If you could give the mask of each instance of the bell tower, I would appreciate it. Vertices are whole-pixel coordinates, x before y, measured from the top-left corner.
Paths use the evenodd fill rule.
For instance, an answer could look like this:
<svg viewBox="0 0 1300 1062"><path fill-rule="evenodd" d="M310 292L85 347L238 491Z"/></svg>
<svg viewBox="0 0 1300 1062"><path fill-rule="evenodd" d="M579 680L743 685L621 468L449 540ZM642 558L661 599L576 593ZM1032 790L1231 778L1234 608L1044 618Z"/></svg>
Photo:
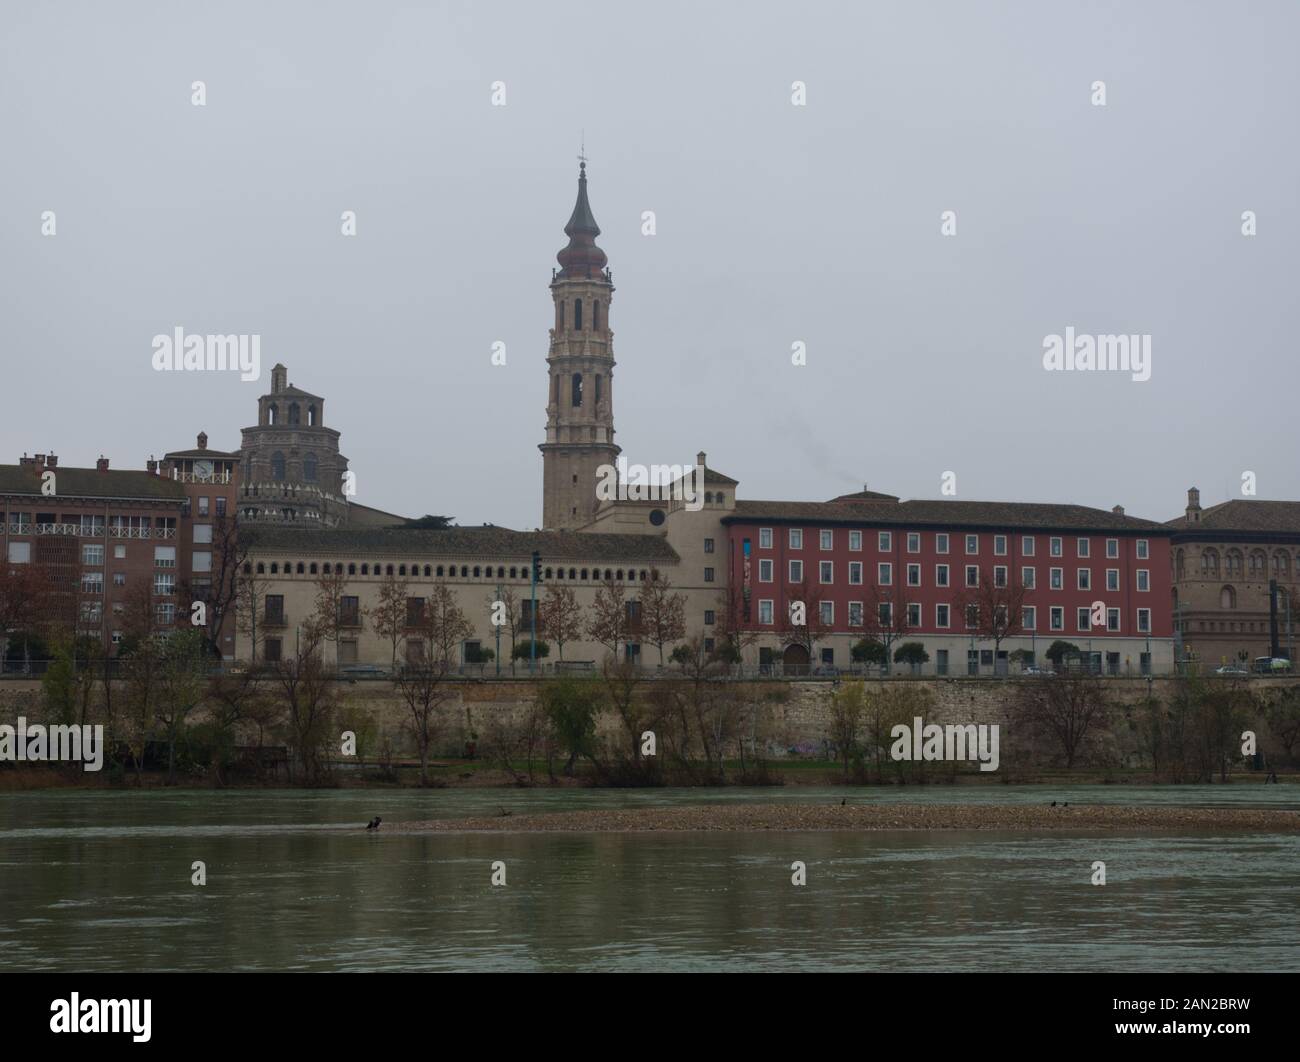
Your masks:
<svg viewBox="0 0 1300 1062"><path fill-rule="evenodd" d="M612 381L614 362L609 312L614 288L605 253L594 242L600 231L588 202L585 158L581 158L577 199L571 218L564 230L570 241L556 256L561 268L554 270L550 287L556 312L548 354L549 384L545 442L538 446L543 455L543 528L553 530L574 529L591 521L598 505L595 491L600 465L613 465L621 449L615 444L612 410Z"/></svg>

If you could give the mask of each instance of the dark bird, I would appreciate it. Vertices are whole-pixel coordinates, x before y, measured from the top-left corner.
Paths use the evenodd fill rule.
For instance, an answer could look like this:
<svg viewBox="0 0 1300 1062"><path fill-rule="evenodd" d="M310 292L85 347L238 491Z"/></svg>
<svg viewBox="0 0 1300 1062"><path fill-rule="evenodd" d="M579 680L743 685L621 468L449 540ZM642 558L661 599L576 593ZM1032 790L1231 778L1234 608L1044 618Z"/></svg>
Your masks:
<svg viewBox="0 0 1300 1062"><path fill-rule="evenodd" d="M842 803L841 806L846 806L847 802L847 798L843 798L845 799L842 799Z"/></svg>
<svg viewBox="0 0 1300 1062"><path fill-rule="evenodd" d="M503 807L499 807L499 817L505 817L509 816L513 813Z"/></svg>
<svg viewBox="0 0 1300 1062"><path fill-rule="evenodd" d="M1057 806L1057 802L1055 801L1054 800L1051 804L1051 807L1055 807Z"/></svg>
<svg viewBox="0 0 1300 1062"><path fill-rule="evenodd" d="M376 816L369 823L366 827L367 831L380 829L379 828L383 818Z"/></svg>
<svg viewBox="0 0 1300 1062"><path fill-rule="evenodd" d="M1063 807L1069 807L1068 802L1067 802L1063 804Z"/></svg>

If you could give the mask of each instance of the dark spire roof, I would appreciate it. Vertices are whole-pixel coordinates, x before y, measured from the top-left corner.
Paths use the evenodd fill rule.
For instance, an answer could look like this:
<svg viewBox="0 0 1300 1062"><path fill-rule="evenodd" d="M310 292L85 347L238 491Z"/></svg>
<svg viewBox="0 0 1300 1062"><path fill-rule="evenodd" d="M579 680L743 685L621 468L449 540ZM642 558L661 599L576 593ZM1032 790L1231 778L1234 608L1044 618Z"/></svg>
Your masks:
<svg viewBox="0 0 1300 1062"><path fill-rule="evenodd" d="M562 268L557 276L561 278L578 278L597 277L607 264L607 256L594 242L601 231L593 216L587 194L587 182L584 160L580 166L577 200L571 217L563 232L570 237L568 245L556 256Z"/></svg>

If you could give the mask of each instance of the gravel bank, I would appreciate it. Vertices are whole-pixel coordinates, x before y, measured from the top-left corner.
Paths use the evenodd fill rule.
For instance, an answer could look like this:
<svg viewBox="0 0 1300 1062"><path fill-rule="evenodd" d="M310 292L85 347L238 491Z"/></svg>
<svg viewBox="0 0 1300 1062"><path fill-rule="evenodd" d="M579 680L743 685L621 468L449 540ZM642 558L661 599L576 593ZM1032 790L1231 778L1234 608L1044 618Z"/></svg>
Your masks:
<svg viewBox="0 0 1300 1062"><path fill-rule="evenodd" d="M405 832L594 832L791 830L806 831L951 830L1132 830L1219 829L1234 832L1291 832L1300 830L1300 811L1079 805L1070 807L981 805L851 805L772 804L588 810L534 815L509 815L392 824L392 829Z"/></svg>

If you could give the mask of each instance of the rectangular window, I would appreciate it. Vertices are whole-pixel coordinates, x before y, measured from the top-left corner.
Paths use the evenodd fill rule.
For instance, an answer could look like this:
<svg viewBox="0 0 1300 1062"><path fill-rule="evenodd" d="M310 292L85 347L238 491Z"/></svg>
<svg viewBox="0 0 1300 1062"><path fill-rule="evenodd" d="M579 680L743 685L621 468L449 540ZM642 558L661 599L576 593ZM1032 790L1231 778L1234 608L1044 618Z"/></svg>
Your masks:
<svg viewBox="0 0 1300 1062"><path fill-rule="evenodd" d="M175 592L175 576L171 574L158 573L154 575L153 590L155 595L164 596L173 595Z"/></svg>
<svg viewBox="0 0 1300 1062"><path fill-rule="evenodd" d="M8 545L8 561L13 564L23 564L30 563L30 543L10 541Z"/></svg>
<svg viewBox="0 0 1300 1062"><path fill-rule="evenodd" d="M936 650L936 674L941 675L947 675L949 666L949 656L948 651L944 649Z"/></svg>
<svg viewBox="0 0 1300 1062"><path fill-rule="evenodd" d="M881 628L889 629L892 625L892 602L880 602L878 605L878 622Z"/></svg>
<svg viewBox="0 0 1300 1062"><path fill-rule="evenodd" d="M1036 589L1036 571L1035 567L1030 566L1026 567L1022 567L1022 584L1026 589L1031 590Z"/></svg>
<svg viewBox="0 0 1300 1062"><path fill-rule="evenodd" d="M907 586L918 587L921 585L921 565L917 563L909 563L906 570Z"/></svg>
<svg viewBox="0 0 1300 1062"><path fill-rule="evenodd" d="M774 563L772 559L761 559L759 562L759 581L769 583L773 581L773 569Z"/></svg>
<svg viewBox="0 0 1300 1062"><path fill-rule="evenodd" d="M1091 574L1090 569L1085 568L1077 569L1077 589L1082 590L1091 590Z"/></svg>
<svg viewBox="0 0 1300 1062"><path fill-rule="evenodd" d="M714 610L704 610L704 624L707 626L715 625L716 621L716 614Z"/></svg>
<svg viewBox="0 0 1300 1062"><path fill-rule="evenodd" d="M819 604L819 616L821 624L825 626L832 626L834 622L834 603L830 601L821 601Z"/></svg>
<svg viewBox="0 0 1300 1062"><path fill-rule="evenodd" d="M172 546L155 546L155 567L160 568L174 568L176 565L176 547Z"/></svg>
<svg viewBox="0 0 1300 1062"><path fill-rule="evenodd" d="M825 585L833 583L833 562L829 561L821 561L819 564L819 580L821 584Z"/></svg>
<svg viewBox="0 0 1300 1062"><path fill-rule="evenodd" d="M1107 558L1115 559L1119 557L1119 540L1111 538L1106 540L1106 554Z"/></svg>
<svg viewBox="0 0 1300 1062"><path fill-rule="evenodd" d="M715 581L715 569L712 567L704 567L704 574L703 578L705 583L711 583Z"/></svg>
<svg viewBox="0 0 1300 1062"><path fill-rule="evenodd" d="M1052 606L1050 609L1049 621L1051 630L1056 631L1064 631L1063 608L1059 606Z"/></svg>
<svg viewBox="0 0 1300 1062"><path fill-rule="evenodd" d="M1063 556L1063 540L1059 537L1051 537L1049 541L1049 552L1052 557L1059 557Z"/></svg>
<svg viewBox="0 0 1300 1062"><path fill-rule="evenodd" d="M195 551L192 555L192 572L199 573L211 572L212 568L212 553L209 551Z"/></svg>
<svg viewBox="0 0 1300 1062"><path fill-rule="evenodd" d="M421 597L406 597L406 608L405 627L417 627L421 624L425 603L425 599Z"/></svg>
<svg viewBox="0 0 1300 1062"><path fill-rule="evenodd" d="M936 533L936 553L943 555L949 553L949 535L946 533Z"/></svg>
<svg viewBox="0 0 1300 1062"><path fill-rule="evenodd" d="M269 638L264 640L263 657L264 661L273 663L281 661L282 657L281 653L282 647L282 640Z"/></svg>
<svg viewBox="0 0 1300 1062"><path fill-rule="evenodd" d="M82 561L83 565L92 566L102 566L104 562L104 549L103 545L93 545L87 544L82 546Z"/></svg>
<svg viewBox="0 0 1300 1062"><path fill-rule="evenodd" d="M1090 609L1086 606L1076 608L1076 625L1078 631L1083 632L1090 630Z"/></svg>
<svg viewBox="0 0 1300 1062"><path fill-rule="evenodd" d="M1120 610L1117 608L1107 608L1107 630L1110 632L1120 632Z"/></svg>
<svg viewBox="0 0 1300 1062"><path fill-rule="evenodd" d="M788 563L788 580L790 584L801 584L803 581L803 562L800 560L790 560Z"/></svg>
<svg viewBox="0 0 1300 1062"><path fill-rule="evenodd" d="M213 540L212 529L212 525L208 524L197 524L193 526L194 535L192 540L196 544L211 544Z"/></svg>
<svg viewBox="0 0 1300 1062"><path fill-rule="evenodd" d="M1086 558L1090 556L1090 539L1080 537L1077 540L1077 556L1080 558Z"/></svg>
<svg viewBox="0 0 1300 1062"><path fill-rule="evenodd" d="M994 566L994 586L1002 588L1007 586L1008 578L1008 567L1003 565Z"/></svg>
<svg viewBox="0 0 1300 1062"><path fill-rule="evenodd" d="M862 551L862 532L854 530L849 532L849 547L850 551Z"/></svg>
<svg viewBox="0 0 1300 1062"><path fill-rule="evenodd" d="M1106 588L1107 592L1118 592L1120 588L1119 583L1119 578L1120 574L1118 569L1106 569Z"/></svg>
<svg viewBox="0 0 1300 1062"><path fill-rule="evenodd" d="M223 496L218 496L215 500L215 512L216 516L221 517L226 514L226 498Z"/></svg>
<svg viewBox="0 0 1300 1062"><path fill-rule="evenodd" d="M1007 553L1007 536L1003 535L994 535L994 554L997 556L1005 556Z"/></svg>
<svg viewBox="0 0 1300 1062"><path fill-rule="evenodd" d="M1036 630L1036 608L1033 606L1024 606L1022 613L1022 624L1025 630Z"/></svg>
<svg viewBox="0 0 1300 1062"><path fill-rule="evenodd" d="M769 599L760 599L759 603L759 623L762 625L773 625L773 601Z"/></svg>
<svg viewBox="0 0 1300 1062"><path fill-rule="evenodd" d="M207 496L202 496L198 498L198 515L205 517L209 515L210 511L210 498Z"/></svg>
<svg viewBox="0 0 1300 1062"><path fill-rule="evenodd" d="M264 600L265 612L264 622L268 624L283 625L285 617L284 610L284 595L267 595Z"/></svg>
<svg viewBox="0 0 1300 1062"><path fill-rule="evenodd" d="M714 543L714 538L704 538L704 554L711 554L715 552Z"/></svg>
<svg viewBox="0 0 1300 1062"><path fill-rule="evenodd" d="M1032 557L1035 553L1035 540L1033 536L1022 536L1022 555L1026 557Z"/></svg>
<svg viewBox="0 0 1300 1062"><path fill-rule="evenodd" d="M88 594L102 595L103 589L103 573L98 571L93 572L83 572L81 576L81 593Z"/></svg>
<svg viewBox="0 0 1300 1062"><path fill-rule="evenodd" d="M907 608L907 623L908 627L913 629L920 628L922 624L922 606L918 603L908 603Z"/></svg>
<svg viewBox="0 0 1300 1062"><path fill-rule="evenodd" d="M850 627L859 627L863 625L863 604L859 601L854 601L848 603L848 623Z"/></svg>
<svg viewBox="0 0 1300 1062"><path fill-rule="evenodd" d="M967 605L965 609L965 625L967 629L973 629L978 627L979 619L979 605L971 603Z"/></svg>
<svg viewBox="0 0 1300 1062"><path fill-rule="evenodd" d="M1145 569L1138 569L1136 573L1137 583L1137 590L1140 592L1146 592L1150 590L1150 585L1149 570Z"/></svg>
<svg viewBox="0 0 1300 1062"><path fill-rule="evenodd" d="M773 547L773 528L759 528L759 548L765 549L769 549Z"/></svg>
<svg viewBox="0 0 1300 1062"><path fill-rule="evenodd" d="M1049 569L1049 586L1051 590L1058 591L1063 589L1063 568L1054 567Z"/></svg>
<svg viewBox="0 0 1300 1062"><path fill-rule="evenodd" d="M882 562L878 564L878 585L883 586L892 585L892 564L887 562Z"/></svg>
<svg viewBox="0 0 1300 1062"><path fill-rule="evenodd" d="M174 623L176 607L174 603L167 602L157 604L155 613L157 624L165 626Z"/></svg>
<svg viewBox="0 0 1300 1062"><path fill-rule="evenodd" d="M339 614L339 625L346 627L358 627L362 624L358 596L341 596Z"/></svg>
<svg viewBox="0 0 1300 1062"><path fill-rule="evenodd" d="M115 572L113 575L113 586L118 587L124 587L126 584L126 574L123 572Z"/></svg>
<svg viewBox="0 0 1300 1062"><path fill-rule="evenodd" d="M119 543L114 545L114 559L124 559L126 555L126 544Z"/></svg>
<svg viewBox="0 0 1300 1062"><path fill-rule="evenodd" d="M849 585L862 585L863 581L863 563L855 561L849 563Z"/></svg>
<svg viewBox="0 0 1300 1062"><path fill-rule="evenodd" d="M1136 555L1138 559L1148 559L1149 555L1149 540L1137 540L1136 545Z"/></svg>
<svg viewBox="0 0 1300 1062"><path fill-rule="evenodd" d="M921 552L921 537L919 533L907 533L907 552L915 554Z"/></svg>
<svg viewBox="0 0 1300 1062"><path fill-rule="evenodd" d="M819 548L823 551L833 550L833 530L822 529L819 533Z"/></svg>
<svg viewBox="0 0 1300 1062"><path fill-rule="evenodd" d="M794 549L802 549L802 529L794 528L789 529L789 548Z"/></svg>
<svg viewBox="0 0 1300 1062"><path fill-rule="evenodd" d="M965 551L967 555L978 555L978 536L973 534L965 536Z"/></svg>
<svg viewBox="0 0 1300 1062"><path fill-rule="evenodd" d="M1151 630L1151 609L1147 608L1139 608L1137 611L1137 630L1141 633L1149 633Z"/></svg>
<svg viewBox="0 0 1300 1062"><path fill-rule="evenodd" d="M936 626L941 629L947 629L950 624L950 606L947 604L936 604Z"/></svg>
<svg viewBox="0 0 1300 1062"><path fill-rule="evenodd" d="M949 587L949 564L937 564L935 568L935 582L937 587Z"/></svg>
<svg viewBox="0 0 1300 1062"><path fill-rule="evenodd" d="M888 552L892 550L892 536L891 532L883 531L878 533L878 550L881 552Z"/></svg>
<svg viewBox="0 0 1300 1062"><path fill-rule="evenodd" d="M967 565L965 568L965 583L966 587L979 587L979 568L975 565Z"/></svg>

